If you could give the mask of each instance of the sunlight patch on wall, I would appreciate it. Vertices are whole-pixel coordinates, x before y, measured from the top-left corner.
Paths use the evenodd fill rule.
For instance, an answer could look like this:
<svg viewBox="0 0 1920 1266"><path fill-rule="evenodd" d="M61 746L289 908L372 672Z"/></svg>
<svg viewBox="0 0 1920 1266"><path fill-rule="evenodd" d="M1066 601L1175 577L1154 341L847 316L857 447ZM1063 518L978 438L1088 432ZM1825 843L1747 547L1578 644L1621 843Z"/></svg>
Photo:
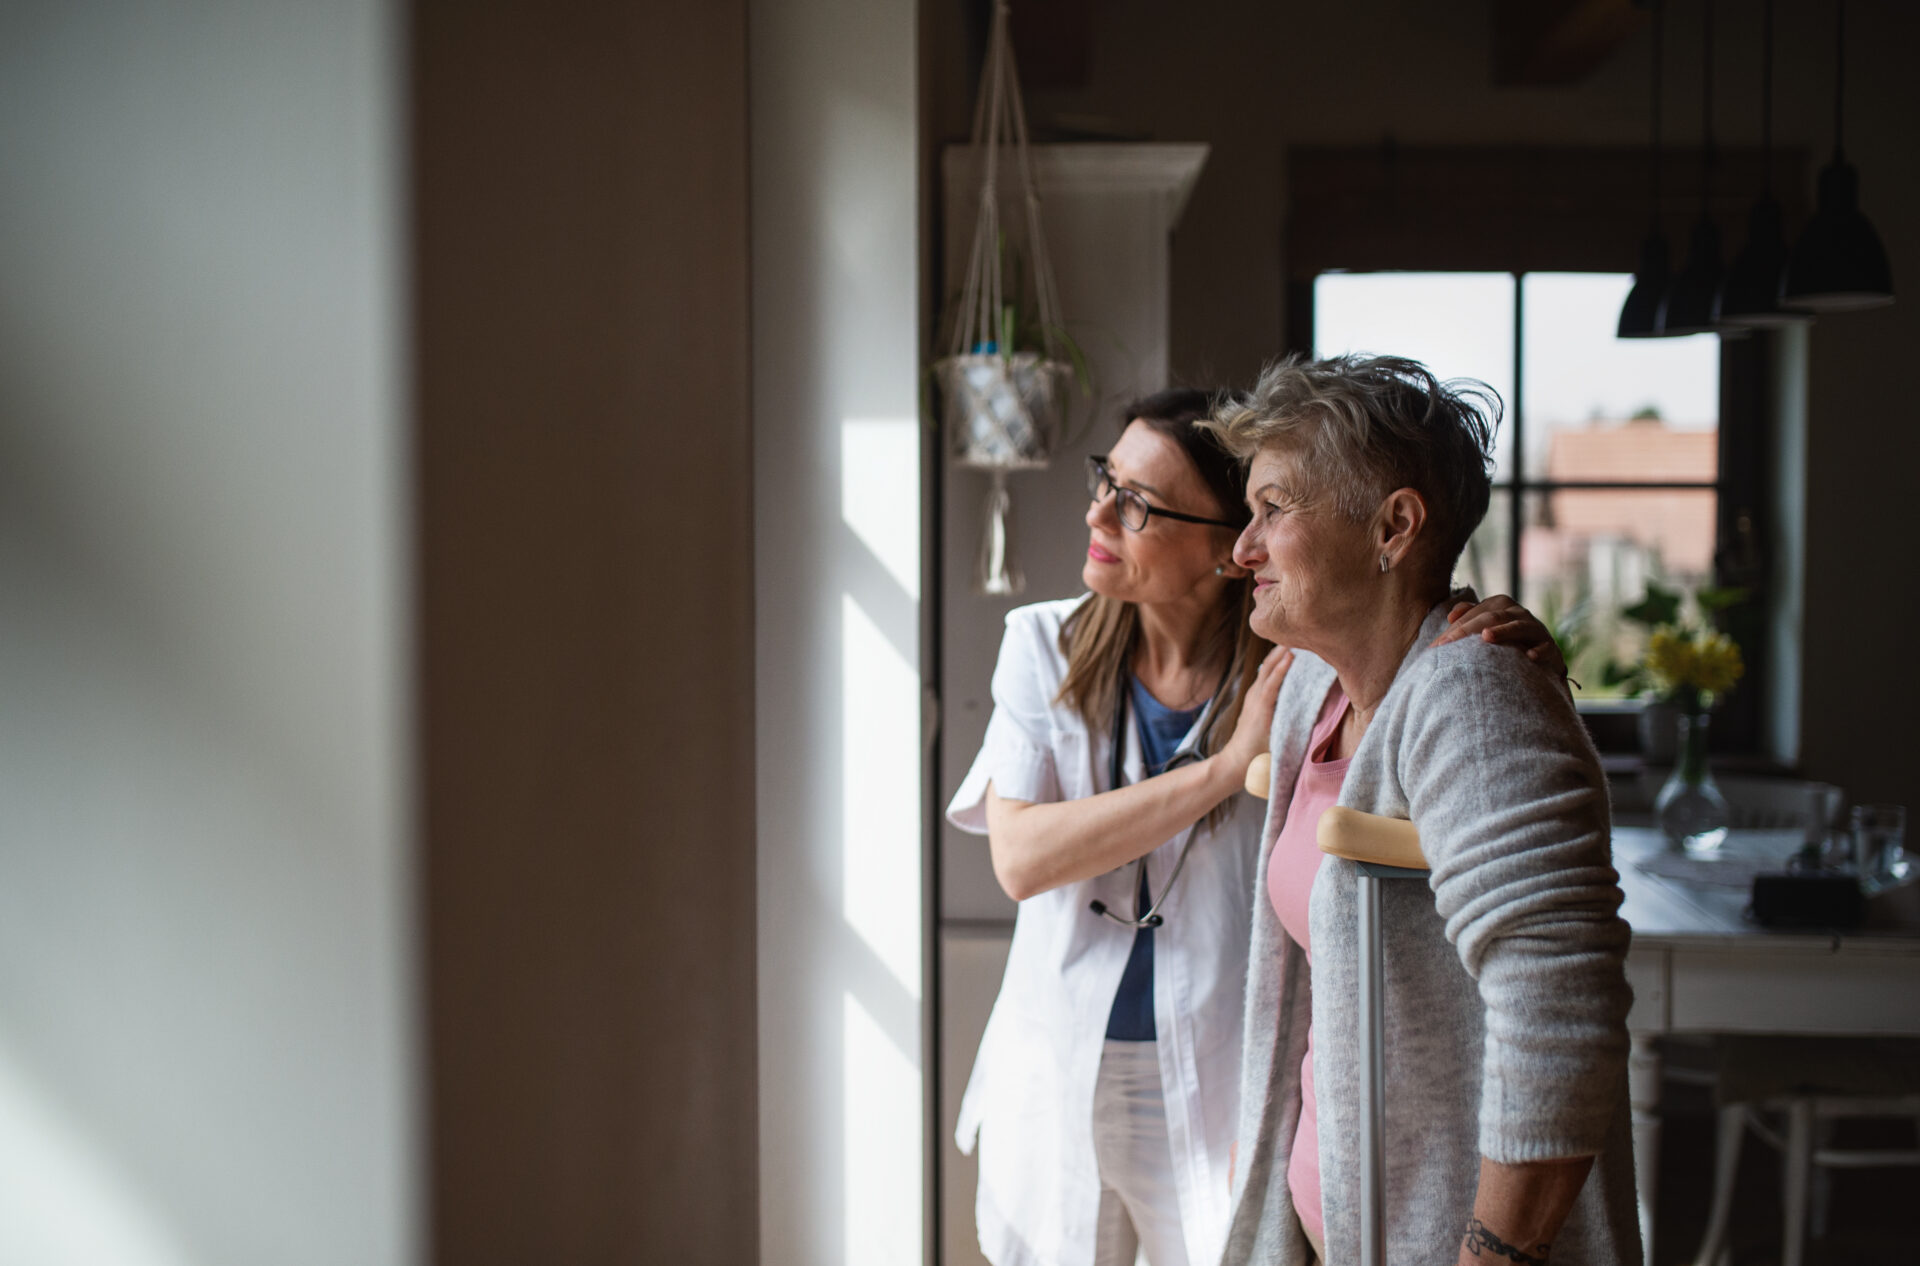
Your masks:
<svg viewBox="0 0 1920 1266"><path fill-rule="evenodd" d="M861 937L911 999L921 995L920 789L921 759L920 685L917 673L849 594L842 594L842 722L843 840L842 913L848 925Z"/></svg>
<svg viewBox="0 0 1920 1266"><path fill-rule="evenodd" d="M0 1261L50 1266L189 1266L185 1251L142 1197L72 1122L64 1118L0 1046Z"/></svg>
<svg viewBox="0 0 1920 1266"><path fill-rule="evenodd" d="M893 1266L920 1260L922 1253L921 1113L921 1077L915 1062L899 1050L851 992L843 994L844 1104L844 1241L846 1266Z"/></svg>
<svg viewBox="0 0 1920 1266"><path fill-rule="evenodd" d="M915 419L852 419L842 420L841 510L843 519L911 600L919 599L920 514L919 425Z"/></svg>

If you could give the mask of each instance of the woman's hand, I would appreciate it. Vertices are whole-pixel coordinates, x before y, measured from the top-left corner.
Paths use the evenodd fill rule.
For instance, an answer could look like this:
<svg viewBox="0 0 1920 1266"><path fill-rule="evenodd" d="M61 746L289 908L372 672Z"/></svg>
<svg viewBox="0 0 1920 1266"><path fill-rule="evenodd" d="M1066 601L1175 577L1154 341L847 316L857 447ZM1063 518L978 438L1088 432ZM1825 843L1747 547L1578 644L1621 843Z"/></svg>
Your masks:
<svg viewBox="0 0 1920 1266"><path fill-rule="evenodd" d="M1565 678L1569 669L1549 630L1534 615L1508 595L1494 595L1476 605L1459 602L1448 613L1450 628L1430 645L1437 647L1476 634L1489 642L1516 646L1524 650L1528 658Z"/></svg>
<svg viewBox="0 0 1920 1266"><path fill-rule="evenodd" d="M1258 668L1228 744L1215 755L1113 790L1070 801L1034 803L1002 799L989 783L985 805L993 869L1003 889L1016 901L1103 874L1140 857L1205 816L1213 808L1244 788L1248 765L1256 755L1266 752L1279 688L1293 660L1292 651L1275 648Z"/></svg>
<svg viewBox="0 0 1920 1266"><path fill-rule="evenodd" d="M1269 750L1273 717L1278 693L1294 660L1292 649L1276 646L1268 652L1248 690L1232 736L1216 757L1225 768L1233 772L1237 785L1244 783L1248 766L1255 757Z"/></svg>

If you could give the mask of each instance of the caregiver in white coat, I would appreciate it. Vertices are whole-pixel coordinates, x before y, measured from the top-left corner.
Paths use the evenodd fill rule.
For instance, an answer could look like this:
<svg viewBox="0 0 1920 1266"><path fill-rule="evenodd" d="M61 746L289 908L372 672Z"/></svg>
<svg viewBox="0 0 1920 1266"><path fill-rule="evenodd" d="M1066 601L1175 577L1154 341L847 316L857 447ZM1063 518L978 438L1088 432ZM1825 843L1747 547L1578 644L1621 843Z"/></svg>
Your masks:
<svg viewBox="0 0 1920 1266"><path fill-rule="evenodd" d="M1152 1266L1212 1266L1224 1248L1239 1081L1242 1010L1261 815L1241 794L1249 761L1266 750L1275 698L1292 659L1250 631L1251 582L1230 554L1247 516L1240 468L1195 422L1211 413L1207 394L1175 389L1133 403L1111 454L1090 460L1086 595L1011 611L991 688L995 705L979 755L947 810L957 827L988 836L996 876L1019 907L1007 969L958 1117L960 1149L980 1151L976 1219L982 1250L994 1266L1130 1266L1141 1249ZM1508 598L1457 609L1448 640L1473 633L1530 646L1529 655L1559 661L1547 632Z"/></svg>

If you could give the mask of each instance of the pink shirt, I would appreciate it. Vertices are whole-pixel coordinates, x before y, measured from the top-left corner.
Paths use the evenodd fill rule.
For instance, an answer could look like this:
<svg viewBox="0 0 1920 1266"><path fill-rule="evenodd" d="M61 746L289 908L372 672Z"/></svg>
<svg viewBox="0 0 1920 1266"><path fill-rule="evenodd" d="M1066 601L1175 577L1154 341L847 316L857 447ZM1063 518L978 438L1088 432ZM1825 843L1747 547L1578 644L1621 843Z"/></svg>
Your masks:
<svg viewBox="0 0 1920 1266"><path fill-rule="evenodd" d="M1324 810L1336 804L1351 758L1327 760L1324 754L1348 708L1347 699L1337 681L1330 689L1312 733L1308 755L1295 784L1286 819L1277 838L1268 864L1267 893L1283 930L1305 951L1311 964L1312 951L1308 918L1309 896L1323 856L1317 845L1317 824ZM1316 1241L1324 1241L1321 1177L1317 1144L1317 1106L1313 1073L1312 1034L1310 1026L1301 1079L1302 1106L1286 1177L1297 1213Z"/></svg>

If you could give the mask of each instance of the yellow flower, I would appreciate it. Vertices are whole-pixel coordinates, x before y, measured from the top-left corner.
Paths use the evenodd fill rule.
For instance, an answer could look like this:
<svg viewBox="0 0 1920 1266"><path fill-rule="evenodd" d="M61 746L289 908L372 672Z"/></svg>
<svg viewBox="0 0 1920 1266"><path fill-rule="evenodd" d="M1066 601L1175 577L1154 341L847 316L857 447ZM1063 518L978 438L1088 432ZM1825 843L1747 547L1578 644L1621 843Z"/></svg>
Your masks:
<svg viewBox="0 0 1920 1266"><path fill-rule="evenodd" d="M1692 684L1696 657L1694 643L1688 635L1674 626L1661 626L1652 632L1646 658L1646 665L1662 693L1669 693Z"/></svg>
<svg viewBox="0 0 1920 1266"><path fill-rule="evenodd" d="M1740 650L1730 637L1717 631L1695 631L1672 625L1656 628L1651 636L1646 657L1646 666L1661 693L1669 696L1686 691L1697 692L1703 705L1711 706L1715 698L1730 691L1743 674L1744 666Z"/></svg>
<svg viewBox="0 0 1920 1266"><path fill-rule="evenodd" d="M1695 650L1694 661L1694 685L1703 692L1717 696L1730 691L1744 673L1744 664L1739 647L1724 633L1710 632L1701 636Z"/></svg>

